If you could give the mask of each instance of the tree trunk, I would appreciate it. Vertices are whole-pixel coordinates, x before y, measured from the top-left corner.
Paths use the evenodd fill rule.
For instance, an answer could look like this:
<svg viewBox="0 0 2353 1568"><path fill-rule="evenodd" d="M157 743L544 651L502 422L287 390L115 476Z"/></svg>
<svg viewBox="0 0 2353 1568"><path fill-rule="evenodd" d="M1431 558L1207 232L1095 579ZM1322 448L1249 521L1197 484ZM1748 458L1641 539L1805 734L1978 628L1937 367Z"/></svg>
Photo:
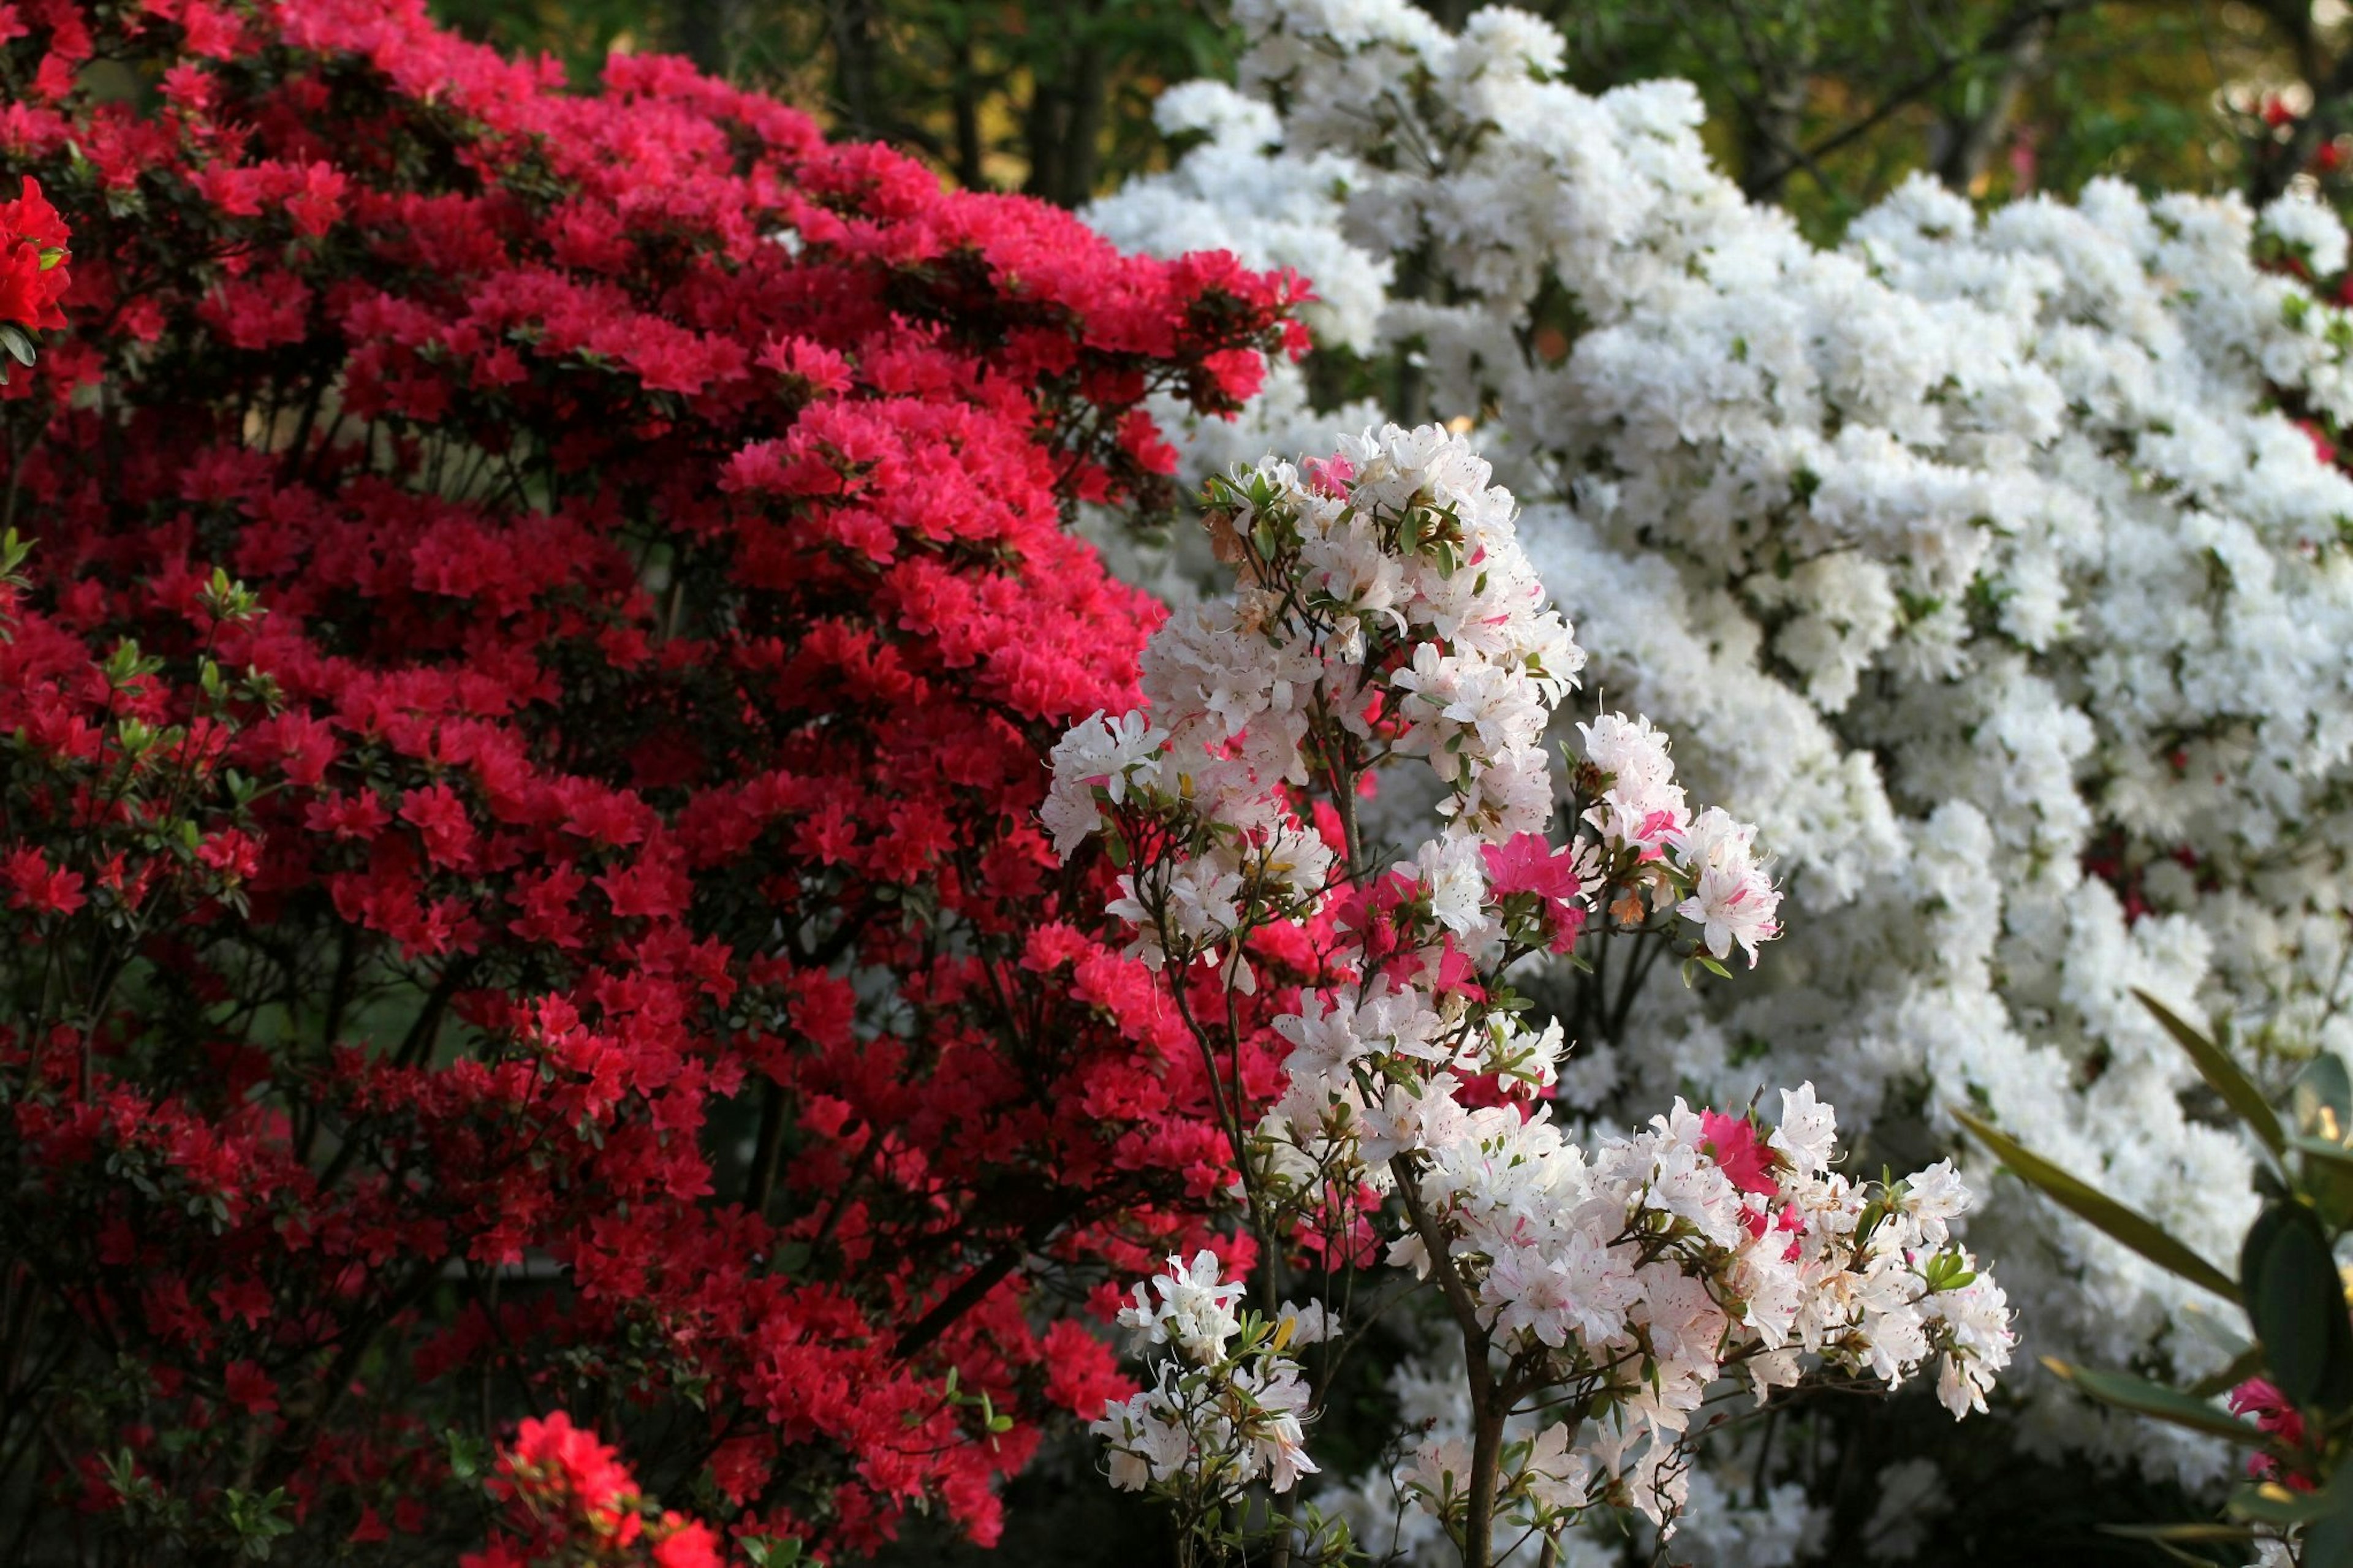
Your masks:
<svg viewBox="0 0 2353 1568"><path fill-rule="evenodd" d="M1064 1L1048 25L1060 28L1069 43L1060 69L1050 73L1033 66L1032 99L1024 122L1029 166L1024 192L1065 207L1075 207L1091 198L1101 161L1100 139L1107 110L1108 70L1095 25L1102 9L1102 0Z"/></svg>
<svg viewBox="0 0 2353 1568"><path fill-rule="evenodd" d="M732 69L733 40L737 16L738 0L681 0L676 29L679 46L701 70L714 77L725 79Z"/></svg>
<svg viewBox="0 0 2353 1568"><path fill-rule="evenodd" d="M1944 115L1936 128L1930 157L1938 178L1955 191L1970 195L1990 170L1991 162L2007 139L2021 93L2039 71L2054 23L2048 16L2021 31L2004 52L2000 72L1978 112Z"/></svg>
<svg viewBox="0 0 2353 1568"><path fill-rule="evenodd" d="M853 139L869 140L881 136L884 128L878 79L881 46L879 0L827 0L828 27L835 58L835 93L843 119L843 131Z"/></svg>
<svg viewBox="0 0 2353 1568"><path fill-rule="evenodd" d="M1101 139L1107 110L1107 73L1102 47L1091 30L1074 58L1067 99L1066 143L1062 163L1060 189L1051 199L1067 208L1082 205L1092 198L1101 163Z"/></svg>
<svg viewBox="0 0 2353 1568"><path fill-rule="evenodd" d="M952 89L952 110L954 125L954 154L958 182L967 190L987 189L984 151L979 122L980 89L968 19L959 18L954 47L954 77Z"/></svg>
<svg viewBox="0 0 2353 1568"><path fill-rule="evenodd" d="M1754 200L1777 202L1789 175L1800 166L1799 152L1810 77L1800 62L1775 62L1776 69L1761 76L1755 105L1746 117L1739 149L1744 187Z"/></svg>
<svg viewBox="0 0 2353 1568"><path fill-rule="evenodd" d="M1464 1347L1481 1359L1470 1367L1472 1401L1473 1447L1462 1551L1464 1568L1489 1568L1493 1549L1493 1521L1505 1412L1496 1409L1496 1391L1484 1360L1484 1344Z"/></svg>

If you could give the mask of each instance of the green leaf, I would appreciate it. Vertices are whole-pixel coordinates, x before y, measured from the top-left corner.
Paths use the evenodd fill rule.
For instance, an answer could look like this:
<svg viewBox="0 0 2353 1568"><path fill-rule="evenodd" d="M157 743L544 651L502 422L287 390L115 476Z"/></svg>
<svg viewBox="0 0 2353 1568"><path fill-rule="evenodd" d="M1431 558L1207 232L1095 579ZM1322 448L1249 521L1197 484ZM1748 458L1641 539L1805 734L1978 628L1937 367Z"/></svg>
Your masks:
<svg viewBox="0 0 2353 1568"><path fill-rule="evenodd" d="M2160 1267L2231 1301L2241 1300L2239 1289L2223 1272L2147 1216L2116 1201L2063 1169L2034 1154L1972 1113L1956 1110L1956 1118L2019 1176L2096 1228Z"/></svg>
<svg viewBox="0 0 2353 1568"><path fill-rule="evenodd" d="M2042 1362L2048 1369L2091 1397L2116 1407L2252 1447L2265 1447L2269 1440L2259 1428L2190 1394L2130 1373L2079 1367L2047 1357Z"/></svg>
<svg viewBox="0 0 2353 1568"><path fill-rule="evenodd" d="M470 1483L489 1473L496 1459L491 1445L484 1439L454 1427L444 1430L444 1439L448 1449L449 1468L453 1478L462 1483Z"/></svg>
<svg viewBox="0 0 2353 1568"><path fill-rule="evenodd" d="M2353 1148L2327 1139L2299 1135L2289 1139L2289 1145L2303 1153L2347 1169L2353 1169Z"/></svg>
<svg viewBox="0 0 2353 1568"><path fill-rule="evenodd" d="M2341 1143L2353 1126L2353 1089L2342 1059L2332 1051L2322 1050L2307 1064L2296 1080L2292 1092L2292 1109L2299 1132Z"/></svg>
<svg viewBox="0 0 2353 1568"><path fill-rule="evenodd" d="M2340 1470L2322 1494L2333 1505L2306 1526L2296 1544L2300 1568L2347 1568L2353 1563L2353 1486L2345 1485L2344 1473Z"/></svg>
<svg viewBox="0 0 2353 1568"><path fill-rule="evenodd" d="M2255 1533L2249 1526L2221 1521L2192 1521L2169 1524L2103 1524L2097 1528L2104 1533L2123 1538L2183 1543L2246 1542L2257 1538Z"/></svg>
<svg viewBox="0 0 2353 1568"><path fill-rule="evenodd" d="M2220 1044L2185 1022L2147 992L2136 988L2134 994L2186 1052L2207 1082L2276 1157L2283 1152L2284 1135L2276 1115L2262 1092Z"/></svg>
<svg viewBox="0 0 2353 1568"><path fill-rule="evenodd" d="M2353 1472L2339 1468L2320 1491L2296 1491L2274 1480L2243 1485L2231 1499L2226 1510L2231 1516L2281 1529L2296 1531L2295 1557L2304 1568L2353 1568Z"/></svg>
<svg viewBox="0 0 2353 1568"><path fill-rule="evenodd" d="M2353 1220L2353 1150L2327 1139L2293 1136L2289 1142L2300 1156L2292 1191L2258 1183L2257 1191L2268 1200L2285 1201L2298 1192L2309 1201L2321 1218L2326 1230L2334 1235L2343 1232Z"/></svg>
<svg viewBox="0 0 2353 1568"><path fill-rule="evenodd" d="M2251 1226L2242 1255L2242 1277L2247 1308L2263 1351L2271 1381L2296 1405L2316 1405L2334 1413L2353 1405L2353 1320L2348 1320L2344 1287L2329 1243L2316 1215L2302 1204L2274 1204Z"/></svg>
<svg viewBox="0 0 2353 1568"><path fill-rule="evenodd" d="M35 342L23 329L12 322L0 322L0 348L22 365L29 367L35 364L37 356Z"/></svg>
<svg viewBox="0 0 2353 1568"><path fill-rule="evenodd" d="M2290 1526L2305 1523L2327 1512L2333 1500L2321 1492L2294 1492L2275 1482L2245 1488L2232 1497L2226 1510L2233 1516L2264 1524Z"/></svg>

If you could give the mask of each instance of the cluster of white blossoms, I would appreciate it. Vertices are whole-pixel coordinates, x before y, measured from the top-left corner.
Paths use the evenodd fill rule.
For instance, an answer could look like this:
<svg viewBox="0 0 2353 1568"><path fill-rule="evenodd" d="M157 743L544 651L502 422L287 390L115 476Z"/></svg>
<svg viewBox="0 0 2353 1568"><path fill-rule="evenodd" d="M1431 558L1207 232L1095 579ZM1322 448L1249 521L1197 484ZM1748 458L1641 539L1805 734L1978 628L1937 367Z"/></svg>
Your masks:
<svg viewBox="0 0 2353 1568"><path fill-rule="evenodd" d="M1440 1563L1453 1557L1443 1524L1432 1512L1412 1505L1410 1489L1430 1466L1442 1470L1451 1457L1466 1452L1471 1436L1457 1357L1443 1352L1408 1357L1390 1368L1384 1384L1402 1429L1419 1435L1404 1463L1373 1471L1318 1499L1328 1516L1345 1521L1356 1544L1376 1563ZM1671 1560L1692 1568L1787 1568L1822 1545L1827 1518L1795 1482L1777 1483L1757 1496L1748 1474L1727 1482L1712 1468L1694 1466L1685 1474L1686 1498L1672 1537ZM1622 1568L1630 1543L1642 1561L1654 1544L1639 1527L1632 1534L1614 1529L1560 1538L1550 1556L1551 1568ZM1910 1507L1906 1521L1935 1518L1937 1497L1903 1494L1903 1475L1876 1477L1883 1496ZM1525 1565L1541 1560L1538 1542L1497 1541L1496 1563ZM1511 1442L1533 1445L1542 1429L1535 1416L1519 1416L1507 1427ZM1514 1456L1514 1468L1550 1473Z"/></svg>
<svg viewBox="0 0 2353 1568"><path fill-rule="evenodd" d="M1148 711L1076 726L1054 750L1054 784L1040 816L1064 856L1113 813L1176 847L1132 868L1114 911L1136 925L1134 951L1156 969L1180 948L1187 962L1228 962L1241 990L1254 984L1235 933L1309 910L1329 890L1335 858L1324 837L1291 811L1284 788L1335 787L1343 766L1327 730L1365 755L1336 794L1352 804L1356 775L1393 756L1420 756L1447 785L1457 827L1500 839L1542 827L1554 805L1542 744L1550 713L1582 659L1514 539L1512 500L1461 438L1435 426L1409 431L1393 426L1343 440L1335 456L1300 467L1271 458L1221 484L1210 534L1219 558L1244 569L1237 593L1179 609L1147 645L1141 675ZM1458 837L1427 872L1462 892L1456 924L1475 921L1480 882L1474 837Z"/></svg>
<svg viewBox="0 0 2353 1568"><path fill-rule="evenodd" d="M1176 1353L1158 1363L1153 1385L1124 1401L1112 1401L1089 1430L1109 1445L1111 1483L1121 1489L1144 1490L1150 1487L1195 1489L1206 1498L1219 1499L1261 1479L1275 1492L1288 1492L1301 1477L1318 1469L1305 1453L1303 1420L1309 1399L1298 1365L1282 1352L1292 1344L1312 1342L1317 1335L1295 1310L1271 1325L1240 1310L1242 1283L1221 1280L1217 1256L1204 1249L1189 1260L1172 1256L1163 1275L1135 1287L1134 1302L1118 1315L1141 1345L1171 1347Z"/></svg>
<svg viewBox="0 0 2353 1568"><path fill-rule="evenodd" d="M1905 184L1825 250L1710 167L1690 86L1659 81L1588 96L1560 81L1561 38L1521 12L1490 8L1451 36L1405 0L1241 0L1251 39L1236 101L1283 105L1274 119L1229 110L1213 185L1206 150L1096 205L1090 220L1124 245L1183 249L1190 202L1234 213L1312 165L1316 199L1282 209L1358 248L1335 289L1439 416L1456 416L1528 504L1519 531L1611 695L1676 730L1684 775L1757 827L1802 921L1754 987L1688 989L1638 973L1557 976L1579 1049L1560 1087L1570 1103L1621 1119L1678 1089L1732 1101L1761 1083L1810 1078L1881 1147L1960 1147L1950 1110L1974 1104L2030 1146L2150 1215L2209 1257L2229 1259L2253 1212L2248 1153L2235 1135L2184 1111L2195 1077L2131 994L2225 1023L2252 1069L2276 1083L2313 1050L2352 1048L2353 489L2298 418L2353 418L2353 319L2270 262L2290 257L2319 277L2346 264L2337 218L2298 195L2267 208L2094 183L2073 204L2038 196L1983 215L1925 177ZM2189 1287L2003 1182L1972 1236L1998 1252L2038 1352L2202 1376L2228 1354L2184 1324ZM2020 1440L2128 1457L2192 1482L2220 1477L2228 1460L2152 1423L2106 1420L2052 1379L2024 1386ZM1261 425L1310 442L1315 419L1294 372L1269 386ZM1442 283L1369 299L1383 261ZM1192 85L1187 113L1206 127L1219 88ZM1211 458L1239 437L1213 427L1198 437ZM1279 259L1236 231L1245 260Z"/></svg>
<svg viewBox="0 0 2353 1568"><path fill-rule="evenodd" d="M1503 1465L1504 1525L1549 1533L1597 1500L1632 1507L1663 1526L1684 1506L1689 1472L1683 1442L1720 1379L1739 1371L1761 1404L1773 1388L1796 1384L1810 1363L1864 1372L1894 1386L1934 1358L1939 1397L1957 1416L1979 1409L2012 1344L2004 1294L1950 1238L1947 1225L1968 1198L1947 1163L1889 1186L1857 1184L1828 1168L1834 1152L1832 1119L1808 1085L1782 1092L1782 1121L1765 1136L1748 1118L1690 1110L1682 1100L1635 1136L1600 1138L1588 1154L1547 1119L1508 1107L1469 1110L1439 1097L1421 1121L1419 1205L1451 1246L1493 1350L1552 1398L1599 1413L1588 1432L1541 1426ZM1438 1436L1418 1447L1400 1475L1405 1489L1432 1511L1472 1474L1472 1434ZM1426 1273L1430 1263L1419 1235L1404 1236L1389 1257Z"/></svg>
<svg viewBox="0 0 2353 1568"><path fill-rule="evenodd" d="M1688 1441L1712 1393L1738 1373L1759 1399L1823 1366L1897 1384L1934 1360L1941 1396L1956 1415L1978 1408L2011 1349L2005 1297L1948 1231L1968 1196L1948 1163L1890 1184L1835 1173L1835 1127L1810 1085L1784 1094L1778 1125L1675 1105L1641 1132L1579 1142L1540 1100L1563 1052L1559 1024L1531 1031L1509 975L1546 952L1585 962L1611 943L1682 952L1687 974L1778 936L1780 894L1751 852L1755 829L1717 809L1690 810L1662 733L1615 713L1585 722L1568 844L1549 841L1556 791L1541 742L1584 658L1520 549L1514 501L1459 433L1391 426L1342 441L1331 458L1263 463L1214 487L1208 521L1219 557L1240 569L1236 591L1182 610L1152 639L1144 661L1147 710L1077 725L1058 747L1045 820L1065 857L1100 831L1124 869L1113 911L1135 928L1135 953L1170 973L1174 997L1211 1063L1231 1058L1234 1010L1187 999L1203 981L1249 990L1250 937L1283 922L1319 921L1335 973L1271 1023L1289 1048L1283 1095L1235 1150L1262 1247L1369 1221L1388 1233L1387 1262L1435 1280L1458 1331L1473 1419L1461 1442L1424 1442L1398 1483L1482 1565L1497 1530L1557 1540L1594 1507L1635 1508L1665 1528L1685 1499ZM1176 1350L1150 1390L1106 1413L1117 1484L1151 1488L1199 1511L1260 1475L1277 1491L1313 1468L1300 1452L1301 1384L1265 1319L1245 1324L1208 1255L1138 1290L1124 1321ZM1356 813L1366 776L1417 759L1438 789L1439 832L1409 852L1383 851ZM1514 1413L1550 1411L1522 1440L1508 1433Z"/></svg>

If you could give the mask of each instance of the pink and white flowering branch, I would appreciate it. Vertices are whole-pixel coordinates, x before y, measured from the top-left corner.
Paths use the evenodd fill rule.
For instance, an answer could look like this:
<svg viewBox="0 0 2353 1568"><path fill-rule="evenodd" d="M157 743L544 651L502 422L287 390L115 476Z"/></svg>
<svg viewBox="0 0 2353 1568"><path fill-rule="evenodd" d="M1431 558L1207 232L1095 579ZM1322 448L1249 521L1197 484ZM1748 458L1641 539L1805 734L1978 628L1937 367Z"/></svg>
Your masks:
<svg viewBox="0 0 2353 1568"><path fill-rule="evenodd" d="M1461 1347L1472 1415L1468 1442L1424 1441L1402 1485L1443 1523L1470 1568L1486 1568L1500 1525L1554 1542L1595 1507L1634 1507L1666 1527L1683 1503L1686 1443L1712 1388L1738 1373L1762 1399L1824 1367L1897 1384L1931 1362L1956 1415L1982 1404L2012 1344L2003 1294L1948 1231L1968 1198L1947 1163L1890 1184L1838 1174L1833 1119L1808 1085L1784 1092L1778 1124L1676 1104L1642 1131L1584 1145L1564 1132L1543 1099L1565 1045L1558 1024L1533 1026L1511 973L1535 953L1584 955L1630 937L1717 973L1778 934L1779 894L1753 854L1753 827L1686 803L1663 736L1641 719L1604 713L1580 727L1566 843L1551 840L1555 784L1540 740L1584 660L1514 537L1514 503L1458 434L1389 426L1300 465L1271 459L1211 489L1212 543L1240 578L1232 595L1174 616L1145 654L1145 710L1077 725L1057 748L1045 821L1064 857L1100 832L1124 872L1113 910L1134 928L1132 953L1162 970L1220 1089L1263 1274L1264 1310L1248 1315L1208 1254L1142 1288L1122 1321L1175 1352L1148 1390L1106 1412L1113 1482L1174 1500L1191 1532L1213 1528L1253 1484L1280 1493L1314 1468L1303 1447L1314 1390L1288 1352L1302 1318L1276 1305L1288 1255L1364 1258L1377 1237L1389 1263L1435 1285ZM1231 995L1255 987L1248 950L1261 934L1305 923L1335 949L1330 984L1305 989L1272 1026L1291 1045L1280 1097L1253 1119L1240 1079L1237 1010L1199 1005L1202 977ZM1418 758L1437 785L1438 832L1408 852L1374 846L1356 809L1372 774Z"/></svg>

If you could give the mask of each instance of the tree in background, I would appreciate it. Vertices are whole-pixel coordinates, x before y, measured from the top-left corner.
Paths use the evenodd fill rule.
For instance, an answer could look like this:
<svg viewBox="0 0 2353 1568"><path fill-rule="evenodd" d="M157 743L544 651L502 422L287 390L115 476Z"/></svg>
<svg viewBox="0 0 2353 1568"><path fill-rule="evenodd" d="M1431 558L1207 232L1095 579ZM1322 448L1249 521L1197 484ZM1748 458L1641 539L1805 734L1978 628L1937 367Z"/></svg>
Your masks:
<svg viewBox="0 0 2353 1568"><path fill-rule="evenodd" d="M1523 0L1567 37L1566 75L1585 90L1663 76L1694 80L1710 108L1710 146L1750 196L1781 202L1825 236L1921 166L1976 196L2073 189L2103 174L2156 188L2244 189L2259 200L2276 195L2302 170L2336 181L2353 121L2353 35L2332 0L2223 5L2211 0ZM1149 103L1168 82L1229 73L1250 0L438 0L436 10L463 30L509 47L555 52L579 79L594 76L609 47L682 51L708 71L778 91L843 131L913 150L967 188L1017 189L1072 206L1165 160L1150 130ZM1419 0L1445 26L1460 26L1472 0Z"/></svg>
<svg viewBox="0 0 2353 1568"><path fill-rule="evenodd" d="M1567 35L1569 76L1588 91L1662 75L1693 79L1709 104L1712 148L1749 196L1789 205L1817 232L1830 233L1919 167L1972 196L2010 196L2042 187L2072 193L2095 175L2119 175L2148 188L2242 189L2259 202L2280 194L2301 170L2333 176L2342 159L2329 145L2353 125L2353 58L2342 7L2322 0L2270 0L2253 6L2191 0L1724 0L1702 5L1683 0L1534 1L1528 6ZM1466 0L1433 0L1431 7L1459 20Z"/></svg>
<svg viewBox="0 0 2353 1568"><path fill-rule="evenodd" d="M463 30L512 47L554 51L578 79L594 76L610 47L681 51L710 73L772 89L819 112L836 132L914 150L968 189L1016 190L1074 207L1157 157L1150 103L1169 82L1228 71L1234 40L1226 0L442 0L438 12Z"/></svg>

